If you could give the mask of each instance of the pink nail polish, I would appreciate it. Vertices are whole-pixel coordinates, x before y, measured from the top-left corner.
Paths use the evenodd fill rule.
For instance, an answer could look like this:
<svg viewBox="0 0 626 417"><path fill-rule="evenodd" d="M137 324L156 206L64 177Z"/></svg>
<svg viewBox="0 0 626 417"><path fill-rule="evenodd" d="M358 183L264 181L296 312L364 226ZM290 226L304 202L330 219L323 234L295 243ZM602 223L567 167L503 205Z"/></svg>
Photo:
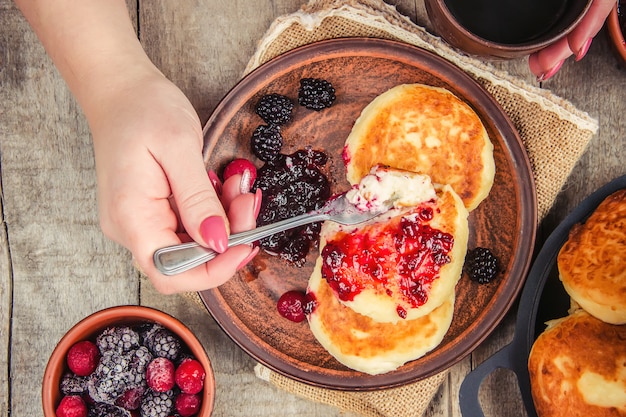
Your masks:
<svg viewBox="0 0 626 417"><path fill-rule="evenodd" d="M576 54L575 61L579 61L585 56L589 49L592 42L593 38L589 38L583 45Z"/></svg>
<svg viewBox="0 0 626 417"><path fill-rule="evenodd" d="M546 81L552 77L559 71L562 66L565 60L561 60L553 67L548 71L540 75L537 79L538 82Z"/></svg>
<svg viewBox="0 0 626 417"><path fill-rule="evenodd" d="M228 239L226 228L223 218L219 216L212 216L205 219L200 226L200 234L205 241L208 247L222 254L227 249Z"/></svg>
<svg viewBox="0 0 626 417"><path fill-rule="evenodd" d="M257 218L260 212L262 199L262 193L261 189L257 189L255 193L254 204L253 210L255 219Z"/></svg>
<svg viewBox="0 0 626 417"><path fill-rule="evenodd" d="M236 270L238 271L240 270L257 255L260 249L258 246L254 248L253 248L249 255L244 258L237 267Z"/></svg>
<svg viewBox="0 0 626 417"><path fill-rule="evenodd" d="M211 170L208 171L208 176L215 190L218 195L221 195L222 191L222 183L221 181L215 172Z"/></svg>

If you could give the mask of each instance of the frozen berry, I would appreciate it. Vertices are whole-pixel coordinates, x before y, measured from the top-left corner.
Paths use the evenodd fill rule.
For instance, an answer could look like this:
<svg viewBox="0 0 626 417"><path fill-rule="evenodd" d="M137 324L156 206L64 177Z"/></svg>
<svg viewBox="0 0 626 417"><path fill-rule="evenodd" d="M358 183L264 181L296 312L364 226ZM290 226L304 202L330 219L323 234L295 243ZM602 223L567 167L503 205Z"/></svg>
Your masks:
<svg viewBox="0 0 626 417"><path fill-rule="evenodd" d="M62 398L60 403L56 410L56 417L87 417L88 412L87 407L82 397L74 395L70 395Z"/></svg>
<svg viewBox="0 0 626 417"><path fill-rule="evenodd" d="M270 162L276 159L280 153L283 145L283 139L280 132L280 127L273 125L259 125L253 133L251 141L251 147L254 154L263 161Z"/></svg>
<svg viewBox="0 0 626 417"><path fill-rule="evenodd" d="M306 108L318 111L331 106L336 99L334 86L326 80L313 78L304 78L300 80L300 87L298 91L298 103Z"/></svg>
<svg viewBox="0 0 626 417"><path fill-rule="evenodd" d="M201 363L194 359L184 359L175 371L175 381L182 392L189 394L198 394L203 388L204 379L206 374L204 369Z"/></svg>
<svg viewBox="0 0 626 417"><path fill-rule="evenodd" d="M164 357L176 362L182 350L182 343L178 337L169 330L158 324L156 324L144 334L144 343L145 345L155 357Z"/></svg>
<svg viewBox="0 0 626 417"><path fill-rule="evenodd" d="M101 403L96 403L89 411L89 417L131 417L132 415L130 411L118 406L109 404Z"/></svg>
<svg viewBox="0 0 626 417"><path fill-rule="evenodd" d="M135 349L140 346L140 338L138 333L130 327L111 327L104 330L97 338L96 343L100 351L103 355L108 352L114 351L122 353Z"/></svg>
<svg viewBox="0 0 626 417"><path fill-rule="evenodd" d="M86 392L86 387L87 381L86 377L78 376L71 372L67 372L62 376L60 384L60 388L61 392L65 395L81 395Z"/></svg>
<svg viewBox="0 0 626 417"><path fill-rule="evenodd" d="M134 388L128 390L123 394L115 400L115 405L123 408L127 410L135 410L139 408L141 403L142 398L145 391L145 388L142 386Z"/></svg>
<svg viewBox="0 0 626 417"><path fill-rule="evenodd" d="M173 388L175 384L174 376L175 374L175 367L172 361L166 358L158 357L151 361L147 368L146 375L146 380L149 387L156 392L164 392Z"/></svg>
<svg viewBox="0 0 626 417"><path fill-rule="evenodd" d="M177 396L175 403L175 407L178 413L182 417L189 417L195 415L199 411L201 403L201 399L199 395L195 394L190 394L182 393Z"/></svg>
<svg viewBox="0 0 626 417"><path fill-rule="evenodd" d="M480 283L483 284L491 282L496 276L498 272L498 261L494 254L487 248L478 247L467 252L464 268L471 279Z"/></svg>
<svg viewBox="0 0 626 417"><path fill-rule="evenodd" d="M256 105L255 111L267 124L274 125L283 125L287 123L291 120L291 115L294 105L292 101L288 97L274 93L263 96Z"/></svg>
<svg viewBox="0 0 626 417"><path fill-rule="evenodd" d="M230 162L225 168L223 174L223 180L225 181L230 177L237 174L243 174L247 170L249 171L250 179L250 186L254 183L257 175L256 168L249 160L241 158L237 158Z"/></svg>
<svg viewBox="0 0 626 417"><path fill-rule="evenodd" d="M167 417L171 415L174 410L175 392L172 390L160 393L148 389L141 402L140 409L141 417Z"/></svg>
<svg viewBox="0 0 626 417"><path fill-rule="evenodd" d="M100 358L100 353L97 346L92 341L82 341L73 345L69 350L67 356L67 365L73 373L79 376L86 376L91 374L95 370L98 365L98 362Z"/></svg>
<svg viewBox="0 0 626 417"><path fill-rule="evenodd" d="M292 290L293 291L288 291L281 295L277 303L277 310L282 317L297 323L301 322L306 318L306 314L310 311L310 307L306 307L309 301L306 294L300 291Z"/></svg>

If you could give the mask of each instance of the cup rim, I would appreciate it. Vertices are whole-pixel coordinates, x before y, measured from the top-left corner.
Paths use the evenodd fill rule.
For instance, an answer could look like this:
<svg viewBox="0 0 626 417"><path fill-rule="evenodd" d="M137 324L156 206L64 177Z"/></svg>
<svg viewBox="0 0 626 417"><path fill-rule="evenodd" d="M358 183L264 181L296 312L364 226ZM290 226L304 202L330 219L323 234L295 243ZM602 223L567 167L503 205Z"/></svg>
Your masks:
<svg viewBox="0 0 626 417"><path fill-rule="evenodd" d="M441 11L447 20L466 37L475 43L480 44L495 50L509 52L513 53L518 52L527 52L531 48L532 52L539 50L559 40L566 36L577 26L587 13L593 1L587 0L583 9L574 20L567 25L562 31L554 35L539 41L529 41L515 44L498 42L478 36L461 24L448 7L446 0L435 0L440 6Z"/></svg>
<svg viewBox="0 0 626 417"><path fill-rule="evenodd" d="M607 26L608 32L615 49L625 64L626 62L626 48L625 35L622 31L619 20L618 11L618 4L616 3L613 7L607 19Z"/></svg>
<svg viewBox="0 0 626 417"><path fill-rule="evenodd" d="M49 358L43 375L41 396L44 416L49 417L56 417L56 407L61 395L59 387L60 380L66 369L65 358L68 350L75 342L93 337L97 332L115 323L150 322L158 323L173 331L178 335L198 361L202 364L206 374L202 394L202 405L197 415L211 415L213 410L215 398L215 379L210 359L202 344L189 328L181 321L169 314L151 307L136 305L122 305L109 307L95 312L83 318L69 329L57 343ZM97 321L100 325L94 326Z"/></svg>

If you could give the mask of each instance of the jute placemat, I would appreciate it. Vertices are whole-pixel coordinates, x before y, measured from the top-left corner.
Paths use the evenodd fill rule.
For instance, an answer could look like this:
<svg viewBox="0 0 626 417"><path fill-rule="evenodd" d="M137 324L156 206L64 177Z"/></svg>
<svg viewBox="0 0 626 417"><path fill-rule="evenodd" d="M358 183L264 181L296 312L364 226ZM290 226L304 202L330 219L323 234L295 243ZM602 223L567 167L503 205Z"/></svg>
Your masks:
<svg viewBox="0 0 626 417"><path fill-rule="evenodd" d="M462 68L487 90L501 105L517 129L527 150L534 174L537 189L539 221L545 217L575 164L598 129L597 121L577 109L570 103L545 90L537 88L474 58L459 53L437 37L433 36L401 14L393 7L379 0L312 0L298 12L278 18L259 42L257 50L245 70L245 74L275 57L296 47L326 39L344 37L372 37L402 41L433 52ZM447 375L445 371L424 380L398 388L372 392L342 392L314 387L290 379L259 364L254 369L258 377L281 389L315 401L335 406L341 410L372 417L421 417ZM187 295L202 305L196 293Z"/></svg>

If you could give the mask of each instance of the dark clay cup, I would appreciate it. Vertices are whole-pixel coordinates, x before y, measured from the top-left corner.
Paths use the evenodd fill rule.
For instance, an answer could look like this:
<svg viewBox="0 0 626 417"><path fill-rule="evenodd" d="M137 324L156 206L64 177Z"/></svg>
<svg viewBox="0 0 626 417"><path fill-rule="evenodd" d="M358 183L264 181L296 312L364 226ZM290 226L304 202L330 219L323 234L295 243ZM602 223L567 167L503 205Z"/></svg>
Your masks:
<svg viewBox="0 0 626 417"><path fill-rule="evenodd" d="M626 1L620 0L613 8L606 21L608 31L607 32L613 48L622 65L626 68L626 43L625 39L626 17Z"/></svg>
<svg viewBox="0 0 626 417"><path fill-rule="evenodd" d="M425 0L426 9L435 32L453 46L471 55L506 59L522 57L537 51L566 35L578 24L590 7L592 0Z"/></svg>

